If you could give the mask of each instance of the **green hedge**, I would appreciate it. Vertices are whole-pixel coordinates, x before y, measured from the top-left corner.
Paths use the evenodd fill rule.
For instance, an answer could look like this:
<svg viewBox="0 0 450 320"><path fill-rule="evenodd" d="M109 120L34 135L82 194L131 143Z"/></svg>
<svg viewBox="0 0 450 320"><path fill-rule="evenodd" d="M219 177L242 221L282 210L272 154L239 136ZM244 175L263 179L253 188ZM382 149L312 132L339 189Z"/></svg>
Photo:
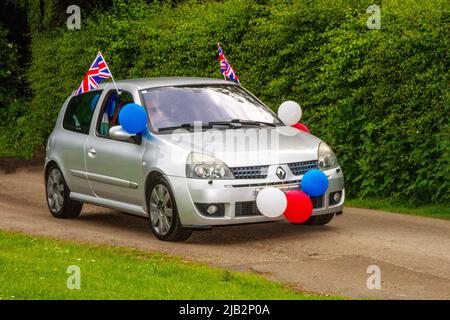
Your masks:
<svg viewBox="0 0 450 320"><path fill-rule="evenodd" d="M13 43L8 40L8 32L0 23L0 84L1 82L0 91L0 113L5 111L7 105L8 107L16 96L18 83L18 72L17 49Z"/></svg>
<svg viewBox="0 0 450 320"><path fill-rule="evenodd" d="M34 93L29 115L24 124L26 128L10 142L21 145L20 156L30 156L33 149L44 144L63 101L78 85L96 53L97 48L101 48L116 79L159 76L206 76L220 78L215 44L220 40L226 54L239 76L244 87L248 88L274 109L285 99L297 100L305 109L303 122L336 150L346 176L346 187L351 196L366 196L422 202L445 203L449 201L449 83L449 36L450 12L447 0L421 1L383 1L381 5L382 21L380 30L368 30L366 26L368 1L274 1L231 0L218 2L201 1L155 2L115 0L112 8L83 18L81 31L68 31L63 27L33 34L33 55L29 78Z"/></svg>
<svg viewBox="0 0 450 320"><path fill-rule="evenodd" d="M18 88L21 83L23 69L19 66L18 59L18 53L17 46L8 39L8 31L0 24L0 156L17 155L21 154L16 151L22 138L18 126L26 109L26 104L23 99L18 97L19 90ZM22 155L27 156L32 147L27 145L28 151Z"/></svg>

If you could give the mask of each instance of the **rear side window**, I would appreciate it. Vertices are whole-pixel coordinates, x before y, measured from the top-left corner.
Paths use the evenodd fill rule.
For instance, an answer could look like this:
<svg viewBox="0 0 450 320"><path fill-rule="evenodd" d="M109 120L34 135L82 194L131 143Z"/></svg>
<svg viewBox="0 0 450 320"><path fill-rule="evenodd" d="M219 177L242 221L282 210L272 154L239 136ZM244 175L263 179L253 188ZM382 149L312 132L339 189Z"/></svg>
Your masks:
<svg viewBox="0 0 450 320"><path fill-rule="evenodd" d="M65 113L63 121L63 127L68 130L85 134L88 134L92 118L94 112L102 91L92 91L74 97L70 100Z"/></svg>

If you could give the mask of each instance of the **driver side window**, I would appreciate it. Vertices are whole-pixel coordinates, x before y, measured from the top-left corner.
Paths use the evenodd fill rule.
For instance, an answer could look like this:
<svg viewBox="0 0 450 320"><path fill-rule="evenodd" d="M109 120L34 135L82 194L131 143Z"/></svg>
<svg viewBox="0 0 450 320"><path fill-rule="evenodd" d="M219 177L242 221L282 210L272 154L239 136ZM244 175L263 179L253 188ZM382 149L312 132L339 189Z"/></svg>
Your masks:
<svg viewBox="0 0 450 320"><path fill-rule="evenodd" d="M112 90L108 95L103 104L99 117L97 125L97 135L102 137L109 138L109 129L114 126L120 125L119 120L119 115L120 111L126 104L134 102L132 95L128 92L124 91L119 91L120 93L119 95L116 90Z"/></svg>

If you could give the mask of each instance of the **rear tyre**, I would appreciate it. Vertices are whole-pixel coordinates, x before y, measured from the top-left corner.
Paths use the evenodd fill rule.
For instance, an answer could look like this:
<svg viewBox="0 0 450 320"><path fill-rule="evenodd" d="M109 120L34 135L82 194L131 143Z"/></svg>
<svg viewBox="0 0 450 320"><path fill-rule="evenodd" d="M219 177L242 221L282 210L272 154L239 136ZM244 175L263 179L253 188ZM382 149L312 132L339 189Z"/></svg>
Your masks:
<svg viewBox="0 0 450 320"><path fill-rule="evenodd" d="M334 218L335 214L336 213L332 213L328 214L314 216L312 216L305 222L301 224L305 225L309 225L314 226L325 225L327 224Z"/></svg>
<svg viewBox="0 0 450 320"><path fill-rule="evenodd" d="M181 224L174 196L169 184L165 178L161 176L151 183L148 194L149 214L149 225L152 232L159 240L168 241L184 241L188 239L192 233L192 230L184 228Z"/></svg>
<svg viewBox="0 0 450 320"><path fill-rule="evenodd" d="M69 198L70 191L60 170L57 165L53 164L48 169L45 176L46 193L47 203L49 209L52 215L57 218L75 218L79 216L83 205L81 202L75 201Z"/></svg>

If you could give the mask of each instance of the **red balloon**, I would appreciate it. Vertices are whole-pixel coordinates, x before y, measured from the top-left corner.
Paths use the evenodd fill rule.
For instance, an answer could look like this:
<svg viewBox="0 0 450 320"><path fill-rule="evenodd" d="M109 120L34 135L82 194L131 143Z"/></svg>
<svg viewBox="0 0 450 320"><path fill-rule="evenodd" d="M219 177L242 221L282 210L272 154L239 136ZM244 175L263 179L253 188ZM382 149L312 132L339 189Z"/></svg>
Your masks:
<svg viewBox="0 0 450 320"><path fill-rule="evenodd" d="M300 123L297 123L292 126L292 127L296 128L296 129L304 131L308 133L310 133L309 129L307 128L308 127Z"/></svg>
<svg viewBox="0 0 450 320"><path fill-rule="evenodd" d="M304 222L309 219L312 214L313 207L312 202L310 198L307 194L302 191L296 190L291 190L286 193L287 202L287 206L283 214L288 221L292 223L297 224Z"/></svg>

